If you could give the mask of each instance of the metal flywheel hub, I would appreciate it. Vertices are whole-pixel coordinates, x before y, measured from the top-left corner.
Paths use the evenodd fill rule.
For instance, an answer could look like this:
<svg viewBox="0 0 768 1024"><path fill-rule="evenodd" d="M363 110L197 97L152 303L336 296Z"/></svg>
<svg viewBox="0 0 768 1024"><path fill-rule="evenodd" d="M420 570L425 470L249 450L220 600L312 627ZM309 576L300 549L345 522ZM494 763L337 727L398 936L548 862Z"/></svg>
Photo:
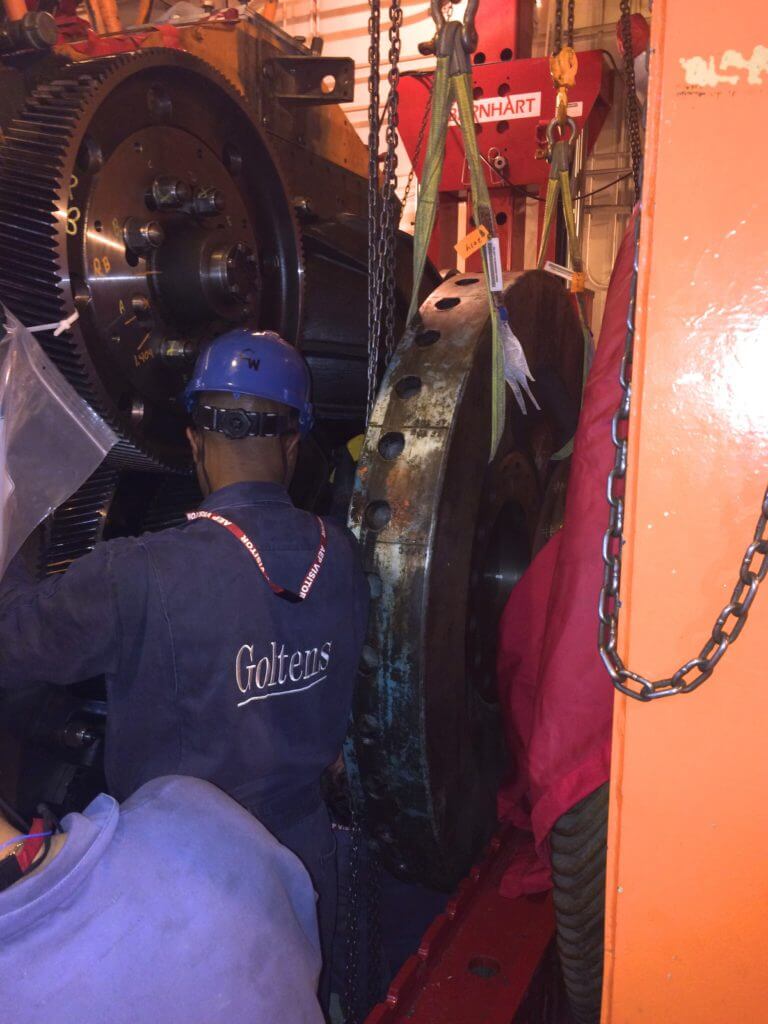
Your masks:
<svg viewBox="0 0 768 1024"><path fill-rule="evenodd" d="M291 207L272 153L241 96L208 64L183 52L160 50L61 66L54 79L35 88L20 115L8 125L0 152L0 297L27 326L57 321L77 310L80 317L64 336L41 335L43 346L83 397L116 429L122 440L112 459L115 464L180 466L183 462L182 425L178 397L200 344L228 326L245 320L273 329L295 342L300 326L302 287L301 249Z"/></svg>

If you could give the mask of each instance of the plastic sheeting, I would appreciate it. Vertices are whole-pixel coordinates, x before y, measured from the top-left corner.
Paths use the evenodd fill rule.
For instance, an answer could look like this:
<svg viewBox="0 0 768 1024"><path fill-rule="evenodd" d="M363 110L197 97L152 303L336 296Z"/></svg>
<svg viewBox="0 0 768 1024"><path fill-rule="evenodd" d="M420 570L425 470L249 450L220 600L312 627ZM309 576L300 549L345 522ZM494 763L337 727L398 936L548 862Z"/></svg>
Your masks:
<svg viewBox="0 0 768 1024"><path fill-rule="evenodd" d="M0 320L0 577L4 573L9 561L40 522L77 490L97 468L118 439L114 432L79 396L45 355L31 333L4 307L0 306L5 329Z"/></svg>
<svg viewBox="0 0 768 1024"><path fill-rule="evenodd" d="M613 687L598 653L598 601L603 569L601 545L609 514L604 489L615 454L611 440L611 419L620 401L619 369L626 335L626 323L634 250L634 217L630 220L611 279L597 353L586 385L584 403L576 435L563 528L541 550L511 595L501 620L497 670L502 711L512 771L499 796L499 817L533 833L533 842L522 850L502 880L501 893L511 897L547 889L551 884L547 836L560 815L609 779Z"/></svg>

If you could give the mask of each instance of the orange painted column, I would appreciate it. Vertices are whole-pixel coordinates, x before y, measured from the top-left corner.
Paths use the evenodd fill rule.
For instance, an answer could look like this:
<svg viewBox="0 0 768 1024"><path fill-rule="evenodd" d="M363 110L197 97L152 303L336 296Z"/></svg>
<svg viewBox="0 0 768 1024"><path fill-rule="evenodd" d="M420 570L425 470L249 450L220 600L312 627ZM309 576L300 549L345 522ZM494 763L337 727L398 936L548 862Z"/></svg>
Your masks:
<svg viewBox="0 0 768 1024"><path fill-rule="evenodd" d="M752 536L768 474L768 137L763 120L768 109L768 11L764 0L701 4L700 0L656 0L653 11L651 71L628 486L628 503L619 648L629 668L654 677L666 676L698 653L735 584L743 553ZM604 1024L757 1024L768 1021L768 582L740 636L710 680L693 693L644 704L617 697L614 723L608 863Z"/></svg>

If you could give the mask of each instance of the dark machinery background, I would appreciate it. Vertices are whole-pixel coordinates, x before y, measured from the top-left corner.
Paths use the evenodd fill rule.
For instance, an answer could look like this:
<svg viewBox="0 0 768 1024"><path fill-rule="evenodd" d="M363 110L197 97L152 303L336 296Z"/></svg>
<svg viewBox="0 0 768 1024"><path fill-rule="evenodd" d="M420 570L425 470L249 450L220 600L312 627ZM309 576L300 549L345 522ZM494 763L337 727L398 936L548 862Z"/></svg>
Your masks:
<svg viewBox="0 0 768 1024"><path fill-rule="evenodd" d="M353 490L351 521L360 537L374 601L362 663L347 756L353 799L393 872L448 889L465 873L493 826L495 790L502 759L493 681L496 624L507 595L540 542L558 525L568 467L549 458L572 435L578 412L583 341L562 284L538 271L510 281L506 304L535 376L541 412L524 417L512 408L497 459L487 467L489 340L478 280L464 275L442 283L424 307L425 328L405 337L385 374L357 473L347 443L364 431L367 365L366 152L337 104L352 97L352 62L315 55L258 16L248 22L181 27L173 44L90 58L69 46L56 55L17 55L0 68L0 297L26 325L57 321L77 308L80 318L66 335L39 335L42 345L83 397L109 421L122 439L103 467L38 530L33 556L40 574L58 573L101 539L174 525L199 498L188 468L179 395L199 347L229 324L246 321L278 330L304 352L312 371L318 424L302 450L293 495L302 506L346 517ZM105 705L101 681L90 680L66 690L47 688L2 699L2 722L16 743L0 775L0 794L27 816L41 799L61 812L80 807L104 785L100 767ZM410 286L410 238L398 241L398 335ZM423 297L441 284L431 269Z"/></svg>

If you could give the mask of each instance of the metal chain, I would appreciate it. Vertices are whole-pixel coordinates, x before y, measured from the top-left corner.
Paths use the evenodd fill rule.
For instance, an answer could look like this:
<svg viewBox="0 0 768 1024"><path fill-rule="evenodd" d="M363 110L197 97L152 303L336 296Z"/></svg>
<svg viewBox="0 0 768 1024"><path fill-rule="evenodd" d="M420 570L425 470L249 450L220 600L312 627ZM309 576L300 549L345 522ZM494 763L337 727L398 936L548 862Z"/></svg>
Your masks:
<svg viewBox="0 0 768 1024"><path fill-rule="evenodd" d="M421 153L431 110L432 98L432 91L430 88L425 108L424 115L422 120L414 150L414 153L404 192L402 203L403 209L405 209L415 177L415 172Z"/></svg>
<svg viewBox="0 0 768 1024"><path fill-rule="evenodd" d="M361 908L360 876L363 844L362 831L358 820L353 817L350 833L349 873L345 927L345 945L346 949L344 1006L345 1024L359 1024L361 1019L359 983L360 947L359 937Z"/></svg>
<svg viewBox="0 0 768 1024"><path fill-rule="evenodd" d="M632 172L636 203L640 198L640 187L642 156L642 145L640 129L640 114L636 91L631 27L630 0L620 0L620 27L624 54L625 114L629 138Z"/></svg>
<svg viewBox="0 0 768 1024"><path fill-rule="evenodd" d="M382 867L381 860L375 847L369 843L367 866L367 912L366 916L367 962L367 1007L372 1007L384 997L382 989L382 957L383 953L381 919L381 879Z"/></svg>
<svg viewBox="0 0 768 1024"><path fill-rule="evenodd" d="M559 53L563 46L563 0L556 0L555 13L555 19L553 43L553 55ZM567 28L565 41L565 45L573 48L574 30L575 0L568 0L567 21Z"/></svg>
<svg viewBox="0 0 768 1024"><path fill-rule="evenodd" d="M556 0L555 7L555 20L553 42L553 55L559 53L562 47L562 30L563 8L563 0Z"/></svg>
<svg viewBox="0 0 768 1024"><path fill-rule="evenodd" d="M368 115L369 123L368 148L369 161L368 200L368 354L367 421L373 404L376 388L378 366L379 336L378 312L379 306L379 276L377 262L377 225L379 221L379 208L380 198L378 176L378 153L380 129L380 0L369 0L369 74L368 83L369 105Z"/></svg>
<svg viewBox="0 0 768 1024"><path fill-rule="evenodd" d="M670 677L658 680L651 680L626 668L617 650L619 600L622 560L624 513L624 484L627 466L627 436L631 397L631 384L637 289L640 219L639 213L636 220L634 257L625 345L619 377L622 391L621 402L612 419L611 435L615 449L614 465L608 476L607 495L609 506L609 524L603 538L602 555L604 564L603 581L599 601L599 646L602 659L616 688L627 696L644 701L694 690L708 679L729 647L741 633L760 584L768 573L768 487L763 496L761 510L752 540L745 552L731 597L718 616L709 637L697 656L686 662Z"/></svg>
<svg viewBox="0 0 768 1024"><path fill-rule="evenodd" d="M399 85L400 35L403 18L401 0L391 0L390 5L388 95L386 133L386 155L384 164L382 202L382 234L384 238L382 298L384 303L382 339L386 361L390 359L395 347L396 279L396 253L399 205L397 197L397 179L399 132Z"/></svg>
<svg viewBox="0 0 768 1024"><path fill-rule="evenodd" d="M568 15L567 28L566 45L573 48L574 32L574 16L575 0L569 0L568 5Z"/></svg>
<svg viewBox="0 0 768 1024"><path fill-rule="evenodd" d="M369 0L371 15L369 19L370 44L369 49L369 180L368 205L369 227L368 249L369 271L368 302L368 327L369 339L367 412L366 421L370 418L377 387L381 348L388 360L394 348L395 318L395 256L397 232L397 157L399 114L399 86L400 32L403 18L401 0L390 0L388 95L385 108L386 144L381 189L379 183L378 149L381 124L380 109L380 0Z"/></svg>

